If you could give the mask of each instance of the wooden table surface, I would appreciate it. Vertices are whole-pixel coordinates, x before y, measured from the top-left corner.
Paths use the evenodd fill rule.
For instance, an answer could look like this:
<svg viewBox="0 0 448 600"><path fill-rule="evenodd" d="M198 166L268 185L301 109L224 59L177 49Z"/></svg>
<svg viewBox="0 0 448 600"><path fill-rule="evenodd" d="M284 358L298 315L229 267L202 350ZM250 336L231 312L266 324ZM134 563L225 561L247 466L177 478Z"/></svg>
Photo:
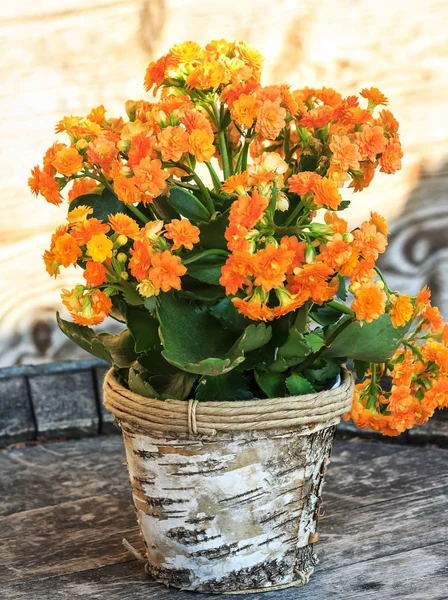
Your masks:
<svg viewBox="0 0 448 600"><path fill-rule="evenodd" d="M123 537L141 552L142 546L139 537L128 484L121 438L113 436L10 449L0 453L0 596L1 600L22 599L68 599L141 600L159 599L185 600L194 598L191 593L166 588L149 580L142 566L122 545ZM250 597L256 600L263 598L321 600L335 599L384 600L392 599L439 600L448 598L447 451L432 447L423 448L357 441L336 441L324 493L327 517L321 524L321 536L316 550L321 560L308 586L275 592L268 596L256 593ZM217 597L200 595L199 599Z"/></svg>

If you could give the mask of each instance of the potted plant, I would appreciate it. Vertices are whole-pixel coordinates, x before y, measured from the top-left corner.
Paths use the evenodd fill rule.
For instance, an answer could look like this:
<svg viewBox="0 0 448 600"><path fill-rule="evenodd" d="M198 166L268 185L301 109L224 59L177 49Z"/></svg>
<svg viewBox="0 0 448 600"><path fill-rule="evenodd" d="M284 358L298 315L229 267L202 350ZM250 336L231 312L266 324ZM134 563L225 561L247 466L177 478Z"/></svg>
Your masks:
<svg viewBox="0 0 448 600"><path fill-rule="evenodd" d="M30 189L55 205L62 204L62 191L69 186L67 221L57 229L43 258L49 275L57 277L61 267L80 267L84 281L61 296L74 321L57 320L63 332L87 351L112 364L104 386L105 403L122 427L135 506L147 551L147 571L159 581L185 589L214 592L269 590L306 583L315 565L316 522L321 518L321 489L336 424L344 413L358 424L392 436L428 419L448 398L448 330L425 287L414 299L390 289L375 262L387 245L387 223L376 213L351 230L340 214L351 203L342 197L344 187L359 192L369 185L377 169L389 175L400 169L402 153L396 119L387 108L387 98L375 87L345 98L330 88L293 90L287 85L261 86L261 54L244 42L218 40L203 48L192 41L177 45L146 69L145 88L159 93L158 99L126 102L127 119L107 117L104 106L95 107L86 117L64 117L55 130L68 135L69 144L56 142L45 154L43 166L33 168ZM109 316L125 325L120 334L97 333L91 328ZM343 365L351 358L359 380L354 391L352 376Z"/></svg>

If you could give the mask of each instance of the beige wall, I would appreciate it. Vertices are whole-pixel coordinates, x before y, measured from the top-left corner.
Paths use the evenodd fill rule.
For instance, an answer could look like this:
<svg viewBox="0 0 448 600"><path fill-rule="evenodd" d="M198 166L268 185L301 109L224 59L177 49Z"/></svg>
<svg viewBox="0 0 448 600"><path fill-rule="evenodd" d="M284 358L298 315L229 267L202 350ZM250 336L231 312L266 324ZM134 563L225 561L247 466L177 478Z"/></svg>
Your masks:
<svg viewBox="0 0 448 600"><path fill-rule="evenodd" d="M55 226L64 219L64 211L30 196L26 186L29 168L41 160L42 152L52 143L54 124L65 114L85 114L94 106L103 102L111 115L122 115L125 99L143 97L142 79L147 62L167 50L172 43L189 39L205 42L216 37L243 38L260 48L266 54L265 83L281 80L299 86L327 85L347 94L357 92L364 86L377 85L389 98L391 108L400 122L405 155L403 172L393 177L378 175L370 189L356 196L352 211L353 220L368 213L372 206L394 219L396 233L392 238L387 268L394 272L395 280L412 291L425 280L430 280L448 313L448 286L444 284L448 269L448 193L447 172L448 148L448 5L445 1L359 0L279 0L273 3L259 0L122 0L25 0L0 4L0 92L2 189L0 229L0 269L5 286L0 304L0 366L72 357L74 352L54 326L54 309L59 306L59 288L75 283L80 276L69 272L55 282L45 272L40 257Z"/></svg>

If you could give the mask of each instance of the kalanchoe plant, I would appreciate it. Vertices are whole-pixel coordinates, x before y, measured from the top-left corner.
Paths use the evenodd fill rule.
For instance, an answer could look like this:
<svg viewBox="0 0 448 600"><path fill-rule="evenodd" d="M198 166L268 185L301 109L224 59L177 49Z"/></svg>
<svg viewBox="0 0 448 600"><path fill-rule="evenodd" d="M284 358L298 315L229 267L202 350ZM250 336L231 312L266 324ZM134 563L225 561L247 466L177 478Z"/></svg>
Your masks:
<svg viewBox="0 0 448 600"><path fill-rule="evenodd" d="M62 302L72 314L74 324L57 318L62 331L83 348L113 365L122 384L147 397L208 400L236 400L304 394L333 385L345 360L352 358L360 381L350 415L356 424L394 436L431 416L436 408L448 404L448 330L425 287L415 299L390 290L375 262L387 246L387 222L376 213L352 231L338 213L350 204L340 196L344 186L359 192L369 185L377 168L390 175L402 167L398 123L388 109L376 110L388 101L377 88L363 89L360 95L344 98L331 88L291 90L288 85L262 86L260 82L262 56L244 42L217 41L203 48L192 42L176 45L166 55L149 65L145 79L146 91L159 92L159 101L127 101L128 120L107 117L102 105L84 117L64 117L55 130L67 133L71 144L55 143L45 154L43 166L33 168L30 189L55 205L62 204L61 192L70 184L67 222L56 230L44 258L48 274L57 277L61 267L78 266L83 270L84 283L62 293ZM127 325L119 335L94 332L89 326L101 323L107 315Z"/></svg>

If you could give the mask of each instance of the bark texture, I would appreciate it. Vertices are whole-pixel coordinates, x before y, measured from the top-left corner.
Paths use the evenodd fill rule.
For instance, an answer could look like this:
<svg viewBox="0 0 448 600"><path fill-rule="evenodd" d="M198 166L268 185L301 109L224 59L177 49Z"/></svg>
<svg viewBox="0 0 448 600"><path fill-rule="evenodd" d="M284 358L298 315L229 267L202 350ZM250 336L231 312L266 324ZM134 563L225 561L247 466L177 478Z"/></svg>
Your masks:
<svg viewBox="0 0 448 600"><path fill-rule="evenodd" d="M124 429L124 438L134 502L147 553L147 571L156 580L175 587L203 592L222 593L273 589L307 583L317 561L313 545L318 539L316 528L320 513L322 485L331 450L334 429L332 425L313 429L273 430L266 432L243 432L191 439L168 436L151 437Z"/></svg>

